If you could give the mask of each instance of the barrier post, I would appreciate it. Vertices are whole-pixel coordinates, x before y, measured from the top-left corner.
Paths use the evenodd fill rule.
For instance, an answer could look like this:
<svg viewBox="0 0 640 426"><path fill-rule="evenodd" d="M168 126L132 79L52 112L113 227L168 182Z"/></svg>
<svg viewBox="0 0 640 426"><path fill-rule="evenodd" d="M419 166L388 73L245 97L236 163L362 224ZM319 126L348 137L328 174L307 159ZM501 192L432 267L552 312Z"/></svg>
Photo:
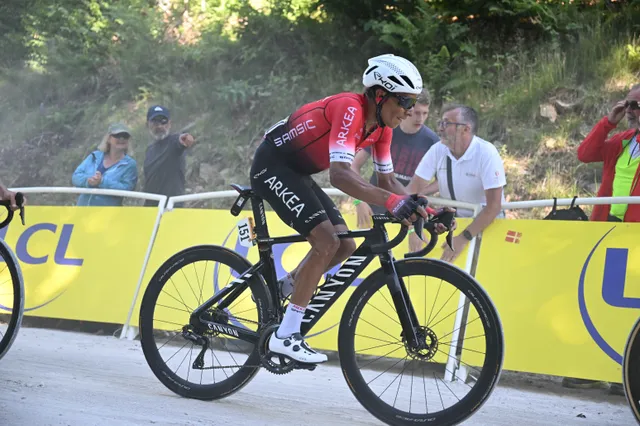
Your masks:
<svg viewBox="0 0 640 426"><path fill-rule="evenodd" d="M158 210L155 223L152 232L145 256L141 269L139 278L133 297L130 309L120 335L120 339L126 338L129 340L134 340L138 332L137 327L131 327L130 322L133 314L147 266L155 241L160 224L161 219L163 215L165 206L167 200L167 196L160 196L162 197L159 201L158 206Z"/></svg>
<svg viewBox="0 0 640 426"><path fill-rule="evenodd" d="M455 379L457 371L460 369L459 356L461 357L465 328L465 324L462 324L464 319L467 315L468 311L469 303L465 295L461 293L459 298L458 307L453 328L450 348L445 371L444 379L451 382ZM478 235L470 241L468 249L465 267L465 272L470 274L475 273L475 269L477 261L477 253L476 246L478 243ZM479 205L474 207L473 218L477 216L483 208ZM462 372L466 377L466 368Z"/></svg>

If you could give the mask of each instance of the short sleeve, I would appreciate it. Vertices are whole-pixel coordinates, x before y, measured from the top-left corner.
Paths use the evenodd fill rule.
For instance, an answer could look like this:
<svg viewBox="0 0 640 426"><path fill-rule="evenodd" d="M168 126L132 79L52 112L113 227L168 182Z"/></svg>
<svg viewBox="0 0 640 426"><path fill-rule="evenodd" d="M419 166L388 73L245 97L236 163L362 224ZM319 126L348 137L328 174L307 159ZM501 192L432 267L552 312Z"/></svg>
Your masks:
<svg viewBox="0 0 640 426"><path fill-rule="evenodd" d="M391 153L392 131L390 128L385 128L379 141L372 145L373 151L372 157L375 171L379 173L388 174L394 171Z"/></svg>
<svg viewBox="0 0 640 426"><path fill-rule="evenodd" d="M357 131L362 129L363 121L363 114L362 107L356 99L347 97L334 100L328 115L329 115L331 126L329 141L330 162L345 162L351 164L355 157L356 147L357 143L356 138Z"/></svg>
<svg viewBox="0 0 640 426"><path fill-rule="evenodd" d="M496 148L491 146L492 149L487 152L482 165L482 170L481 172L483 189L486 190L502 187L506 185L506 180L503 162Z"/></svg>

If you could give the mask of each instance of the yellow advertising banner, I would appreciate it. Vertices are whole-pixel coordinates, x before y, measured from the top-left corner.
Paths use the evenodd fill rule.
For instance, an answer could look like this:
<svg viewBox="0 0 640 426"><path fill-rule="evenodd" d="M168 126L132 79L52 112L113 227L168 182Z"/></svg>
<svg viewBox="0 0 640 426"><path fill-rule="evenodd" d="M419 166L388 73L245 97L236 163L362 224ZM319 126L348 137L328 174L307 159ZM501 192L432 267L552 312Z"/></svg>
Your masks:
<svg viewBox="0 0 640 426"><path fill-rule="evenodd" d="M0 235L15 253L23 273L25 285L25 315L44 317L112 323L124 323L131 305L157 213L157 209L140 207L77 207L31 206L26 209L26 223L23 227L17 215L9 226L0 231Z"/></svg>
<svg viewBox="0 0 640 426"><path fill-rule="evenodd" d="M505 368L510 370L620 382L622 353L630 328L640 315L640 224L518 220L497 220L484 232L475 276L492 298L501 316L506 343ZM15 252L23 271L26 290L25 315L124 324L131 303L157 213L157 209L140 207L47 207L33 206L28 208L25 228L16 220L0 234ZM139 308L147 284L160 265L177 252L193 245L208 244L226 246L255 263L259 260L256 247L246 248L239 243L237 224L252 214L249 206L236 218L227 210L176 209L164 214L138 297L131 325L138 326ZM344 307L355 287L381 265L377 259L369 265L352 286L311 330L310 341L317 349L336 350L339 323ZM305 242L273 246L274 261L278 277L295 268L308 251L309 245ZM426 282L408 288L419 317L434 296ZM291 235L295 233L272 212L266 212L271 236ZM452 332L455 315L449 315L438 323L437 334ZM408 250L408 239L392 252L400 260ZM443 309L443 313L455 311L458 300L454 296ZM455 263L464 270L467 255L466 249ZM383 313L395 315L382 299L378 305ZM344 215L349 227L355 229L355 216ZM215 289L216 274L212 272L206 278ZM388 225L391 239L398 230L398 225ZM430 257L440 258L441 241ZM476 364L477 360L464 351L467 363ZM462 218L457 226L462 230L470 221ZM371 328L366 334L376 337L378 332ZM369 353L383 355L381 347ZM435 360L445 361L442 353ZM338 265L328 273L337 272Z"/></svg>
<svg viewBox="0 0 640 426"><path fill-rule="evenodd" d="M505 369L562 376L621 382L621 364L624 345L632 326L640 314L640 224L526 220L498 220L484 232L476 275L495 303L501 317L506 342Z"/></svg>
<svg viewBox="0 0 640 426"><path fill-rule="evenodd" d="M138 326L140 304L149 281L158 268L172 255L190 246L204 244L221 245L235 251L246 258L253 264L259 261L257 247L246 248L241 245L238 236L237 224L252 214L249 204L238 217L232 216L228 210L175 209L164 214L140 293L131 325ZM309 333L309 342L319 349L336 350L338 327L344 307L356 286L366 277L380 267L380 262L375 258L355 282L327 312ZM278 244L273 246L274 262L278 277L284 276L286 272L292 271L305 256L310 247L307 242ZM187 278L181 276L172 281L172 294L182 294L185 298L194 295L189 286L195 286L194 280L201 279L186 272ZM269 231L272 237L296 234L294 230L285 224L272 212L266 212ZM176 324L185 324L185 315L178 309L163 311L162 321L168 329L174 329ZM416 300L416 310L419 314L428 308L419 303L425 300L425 291L418 285L411 285L411 298ZM438 330L445 334L451 333L455 316L451 315L438 324ZM407 238L393 252L397 259L401 259L409 250ZM209 285L215 289L217 276L215 269L210 267L207 271ZM356 229L356 219L354 215L344 215L345 219L350 229ZM389 238L393 238L399 230L399 225L387 225ZM466 249L455 263L460 267L464 268L466 260ZM383 331L372 329L367 331L369 336L383 338ZM455 311L458 300L453 298L447 312ZM441 242L431 254L438 257L442 254ZM391 310L390 306L383 302L376 304L386 310ZM470 221L464 218L458 226L463 226ZM332 274L341 266L338 265L327 273ZM431 285L429 291L436 292L437 286ZM363 239L356 239L356 245L362 243ZM185 300L186 305L190 304L191 300ZM387 312L395 317L396 312ZM154 326L164 326L160 322Z"/></svg>

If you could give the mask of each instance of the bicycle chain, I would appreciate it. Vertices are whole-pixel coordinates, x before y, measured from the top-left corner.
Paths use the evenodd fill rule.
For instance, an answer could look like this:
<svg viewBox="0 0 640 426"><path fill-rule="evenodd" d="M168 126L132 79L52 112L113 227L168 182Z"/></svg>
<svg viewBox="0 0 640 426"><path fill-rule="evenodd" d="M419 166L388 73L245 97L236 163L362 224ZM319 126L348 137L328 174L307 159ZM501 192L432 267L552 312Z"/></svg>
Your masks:
<svg viewBox="0 0 640 426"><path fill-rule="evenodd" d="M220 366L202 367L198 369L200 370L224 369L240 368L245 367L255 368L259 368L263 366L261 365L244 365L244 364L240 366L237 365L233 366ZM261 325L259 322L251 320L244 318L233 316L234 319L239 320L258 325L259 328Z"/></svg>

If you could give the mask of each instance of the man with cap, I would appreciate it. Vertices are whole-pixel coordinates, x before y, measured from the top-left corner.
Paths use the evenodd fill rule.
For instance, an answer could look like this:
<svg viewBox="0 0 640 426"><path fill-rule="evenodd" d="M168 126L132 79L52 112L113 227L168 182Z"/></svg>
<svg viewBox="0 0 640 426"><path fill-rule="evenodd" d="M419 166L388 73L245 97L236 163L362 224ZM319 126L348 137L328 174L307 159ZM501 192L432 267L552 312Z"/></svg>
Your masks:
<svg viewBox="0 0 640 426"><path fill-rule="evenodd" d="M147 126L154 141L147 147L144 164L144 192L166 195L168 197L182 195L185 191L186 149L191 147L195 142L193 136L188 133L170 133L170 111L162 105L155 105L150 107L147 113ZM157 201L147 200L145 206L157 206Z"/></svg>

